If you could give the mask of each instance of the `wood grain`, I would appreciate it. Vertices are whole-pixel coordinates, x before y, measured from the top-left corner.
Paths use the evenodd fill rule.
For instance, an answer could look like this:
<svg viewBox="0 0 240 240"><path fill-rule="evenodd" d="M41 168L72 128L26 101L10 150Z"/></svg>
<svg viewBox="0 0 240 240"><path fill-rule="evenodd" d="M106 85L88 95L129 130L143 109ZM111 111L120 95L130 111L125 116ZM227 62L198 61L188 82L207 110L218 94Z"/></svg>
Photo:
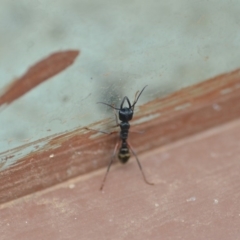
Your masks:
<svg viewBox="0 0 240 240"><path fill-rule="evenodd" d="M115 165L111 170L103 193L98 190L106 169L104 169L87 174L32 195L1 205L0 210L1 218L0 225L1 239L36 240L44 239L49 240L55 239L62 240L68 239L75 240L81 239L102 240L121 240L162 239L173 240L178 239L193 240L213 239L224 240L235 240L240 238L240 210L239 206L240 196L240 184L239 179L240 165L239 161L240 151L240 119L193 136L184 138L173 143L139 155L148 178L156 184L152 186L145 184L135 161L131 161L128 165Z"/></svg>
<svg viewBox="0 0 240 240"><path fill-rule="evenodd" d="M132 124L145 131L141 136L133 133L130 137L130 141L138 153L145 152L197 133L209 128L225 123L231 120L238 119L240 115L240 70L236 70L182 90L168 96L162 99L157 99L139 107L139 112L135 114ZM30 146L34 148L41 144L45 146L37 150L18 160L17 164L13 165L9 168L0 172L0 203L6 202L51 186L77 176L89 173L106 166L112 152L113 147L116 141L116 136L112 135L108 136L104 135L100 135L93 138L89 138L96 133L86 131L83 129L77 129L76 131L67 133L57 136L53 136L1 154L0 157L8 161L10 156L15 157ZM105 120L89 127L98 128Z"/></svg>

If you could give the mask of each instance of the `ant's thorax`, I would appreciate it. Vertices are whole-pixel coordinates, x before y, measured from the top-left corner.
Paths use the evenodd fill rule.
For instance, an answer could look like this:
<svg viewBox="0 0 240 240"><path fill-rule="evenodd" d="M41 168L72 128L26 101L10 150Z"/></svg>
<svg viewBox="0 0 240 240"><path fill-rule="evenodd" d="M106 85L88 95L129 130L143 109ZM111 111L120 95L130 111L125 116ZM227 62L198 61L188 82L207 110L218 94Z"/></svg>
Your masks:
<svg viewBox="0 0 240 240"><path fill-rule="evenodd" d="M119 126L120 126L121 131L120 132L120 137L121 139L126 141L128 137L128 133L130 128L130 126L129 122L120 122Z"/></svg>

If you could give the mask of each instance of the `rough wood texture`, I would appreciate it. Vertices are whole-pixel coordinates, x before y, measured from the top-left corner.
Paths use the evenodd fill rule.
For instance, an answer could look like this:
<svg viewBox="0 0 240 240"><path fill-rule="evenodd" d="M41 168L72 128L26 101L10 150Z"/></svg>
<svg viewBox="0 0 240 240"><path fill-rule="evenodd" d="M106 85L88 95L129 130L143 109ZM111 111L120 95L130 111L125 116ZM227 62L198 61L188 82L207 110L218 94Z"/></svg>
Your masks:
<svg viewBox="0 0 240 240"><path fill-rule="evenodd" d="M154 149L179 139L240 117L240 69L233 72L222 75L199 84L187 88L177 92L163 99L157 99L140 107L140 111L135 114L132 125L145 131L140 138L138 134L131 134L130 140L135 149L139 153ZM76 176L94 171L106 165L109 159L116 140L116 136L110 136L102 135L95 138L88 138L95 133L90 132L86 133L84 129L79 129L73 132L67 133L62 135L44 139L32 144L32 148L36 147L43 142L46 143L43 148L27 155L10 168L0 172L0 203L6 202L51 186ZM11 157L16 156L26 149L26 145L17 149L1 154L1 157L7 160ZM91 128L98 128L101 123L98 123Z"/></svg>
<svg viewBox="0 0 240 240"><path fill-rule="evenodd" d="M235 240L240 238L240 210L239 206L240 198L240 184L239 179L240 165L239 161L240 151L240 120L238 120L193 136L139 155L142 161L144 169L150 180L155 181L155 186L146 185L143 181L136 162L132 160L127 166L116 165L111 169L103 194L98 190L106 169L100 170L72 180L49 189L2 205L0 210L1 218L0 225L1 239L15 239L22 240L43 239L47 240L58 239L85 240L89 239L93 240L154 239L160 239L173 240L177 239L194 240L212 239L225 240Z"/></svg>

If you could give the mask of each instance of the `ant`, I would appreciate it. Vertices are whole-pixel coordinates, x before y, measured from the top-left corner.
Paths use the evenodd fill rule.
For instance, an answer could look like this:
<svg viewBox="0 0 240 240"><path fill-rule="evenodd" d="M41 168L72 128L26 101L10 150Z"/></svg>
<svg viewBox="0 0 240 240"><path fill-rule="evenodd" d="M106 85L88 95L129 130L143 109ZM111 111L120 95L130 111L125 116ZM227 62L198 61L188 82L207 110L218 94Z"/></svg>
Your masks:
<svg viewBox="0 0 240 240"><path fill-rule="evenodd" d="M135 95L135 99L132 105L131 104L129 99L126 95L123 99L121 103L120 108L117 108L113 106L106 103L101 102L97 102L106 105L118 111L119 119L121 121L119 124L116 113L115 114L116 122L116 126L120 126L121 131L120 132L121 145L119 149L118 155L118 159L119 159L121 163L125 164L129 159L131 155L129 149L130 149L132 153L135 157L136 159L144 180L147 184L154 185L154 184L149 182L146 178L139 160L136 153L135 152L131 146L127 141L130 127L129 121L132 120L134 112L134 108L139 98L144 90L147 86L147 85L140 91L142 92L137 91ZM115 146L114 151L111 158L105 175L101 185L100 190L102 190L104 186L106 179L107 176L111 166L116 154L117 149L119 145L119 141L118 141ZM128 106L124 107L124 102L127 102ZM109 134L113 133L108 133L100 131L100 132L108 134Z"/></svg>

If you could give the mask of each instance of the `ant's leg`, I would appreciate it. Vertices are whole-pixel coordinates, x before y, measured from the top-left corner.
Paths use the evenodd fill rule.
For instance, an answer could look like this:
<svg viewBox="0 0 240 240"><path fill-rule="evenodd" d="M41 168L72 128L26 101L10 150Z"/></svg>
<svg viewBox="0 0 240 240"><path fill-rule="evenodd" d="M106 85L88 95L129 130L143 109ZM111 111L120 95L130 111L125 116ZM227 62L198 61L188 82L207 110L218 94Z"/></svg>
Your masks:
<svg viewBox="0 0 240 240"><path fill-rule="evenodd" d="M86 127L83 128L87 130L103 133L105 134L109 134L111 133L99 130L93 129Z"/></svg>
<svg viewBox="0 0 240 240"><path fill-rule="evenodd" d="M86 127L84 129L92 131L99 132L104 134L108 134L109 135L114 133L118 133L118 131L108 132L99 130L93 129Z"/></svg>
<svg viewBox="0 0 240 240"><path fill-rule="evenodd" d="M102 191L103 188L105 183L106 179L107 176L113 161L116 154L116 151L118 147L119 143L119 141L118 141L115 146L114 151L112 155L109 163L108 166L107 170L101 185L100 190Z"/></svg>
<svg viewBox="0 0 240 240"><path fill-rule="evenodd" d="M107 132L105 131L97 130L86 127L85 128L85 129L93 131L102 133L107 134L117 133L118 131ZM114 105L109 105L112 106L114 112L116 124L116 126L112 126L112 128L118 127L119 125L117 114L116 109L115 110Z"/></svg>
<svg viewBox="0 0 240 240"><path fill-rule="evenodd" d="M139 167L143 176L145 182L150 185L154 185L154 183L149 182L146 178L141 165L136 153L135 152L129 143L127 143L131 151L135 157L137 161Z"/></svg>
<svg viewBox="0 0 240 240"><path fill-rule="evenodd" d="M118 118L117 114L116 109L113 108L113 110L114 112L116 125L111 127L114 128L120 126L119 121L118 123ZM114 131L115 134L117 131ZM112 131L110 134L113 133ZM114 106L114 105L113 104L113 106Z"/></svg>
<svg viewBox="0 0 240 240"><path fill-rule="evenodd" d="M114 104L111 105L114 112L116 124L117 125L112 127L115 127L119 126L119 124L116 110Z"/></svg>
<svg viewBox="0 0 240 240"><path fill-rule="evenodd" d="M116 127L120 125L119 124L117 114L115 108L114 110L115 119L116 123Z"/></svg>
<svg viewBox="0 0 240 240"><path fill-rule="evenodd" d="M135 130L137 131L133 130L134 131L130 130L128 131L131 133L135 133L142 134L146 131L139 130Z"/></svg>

